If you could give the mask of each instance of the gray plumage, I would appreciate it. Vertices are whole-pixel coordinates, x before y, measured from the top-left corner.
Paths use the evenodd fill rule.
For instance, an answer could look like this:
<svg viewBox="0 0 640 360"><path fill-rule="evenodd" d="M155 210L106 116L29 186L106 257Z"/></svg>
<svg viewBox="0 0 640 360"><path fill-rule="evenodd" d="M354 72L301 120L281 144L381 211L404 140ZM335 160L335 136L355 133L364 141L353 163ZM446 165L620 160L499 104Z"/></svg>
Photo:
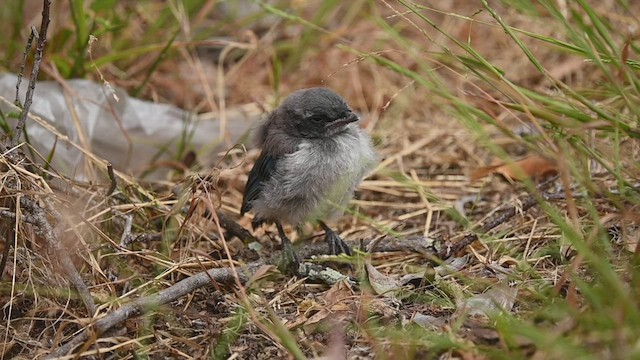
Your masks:
<svg viewBox="0 0 640 360"><path fill-rule="evenodd" d="M262 151L250 173L246 184L241 213L251 210L255 215L253 223L254 227L264 222L275 222L283 247L283 259L281 270L295 274L299 273L300 263L290 241L283 230L282 222L296 226L308 221L317 222L324 230L330 253L351 255L351 248L324 223L323 219L331 219L342 214L357 185L377 161L369 136L357 125L358 118L339 95L327 88L311 88L297 91L288 96L278 108L273 111L257 131L256 140Z"/></svg>
<svg viewBox="0 0 640 360"><path fill-rule="evenodd" d="M339 95L327 88L311 88L297 91L288 96L258 129L256 136L257 143L262 152L249 176L241 210L243 214L250 210L255 214L255 222L284 222L295 226L308 221L317 221L334 218L342 214L356 187L378 161L370 137L357 125L357 117Z"/></svg>

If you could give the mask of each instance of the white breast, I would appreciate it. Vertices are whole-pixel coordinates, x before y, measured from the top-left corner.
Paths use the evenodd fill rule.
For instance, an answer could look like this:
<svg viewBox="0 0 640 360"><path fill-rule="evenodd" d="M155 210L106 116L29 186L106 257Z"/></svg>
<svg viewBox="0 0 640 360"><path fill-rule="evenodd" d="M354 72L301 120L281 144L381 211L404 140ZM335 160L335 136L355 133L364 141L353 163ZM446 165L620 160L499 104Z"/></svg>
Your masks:
<svg viewBox="0 0 640 360"><path fill-rule="evenodd" d="M353 195L354 189L377 161L369 136L355 124L350 124L348 130L329 139L313 139L302 142L297 151L285 157L279 164L275 174L263 190L260 203L253 207L255 211L265 218L275 218L295 225L307 221L326 219L340 215Z"/></svg>

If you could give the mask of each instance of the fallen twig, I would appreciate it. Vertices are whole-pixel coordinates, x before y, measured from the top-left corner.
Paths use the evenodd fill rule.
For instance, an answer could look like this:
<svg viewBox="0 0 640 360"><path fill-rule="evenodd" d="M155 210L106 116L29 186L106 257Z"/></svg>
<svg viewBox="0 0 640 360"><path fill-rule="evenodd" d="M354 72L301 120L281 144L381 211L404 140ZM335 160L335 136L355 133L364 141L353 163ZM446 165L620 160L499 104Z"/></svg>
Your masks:
<svg viewBox="0 0 640 360"><path fill-rule="evenodd" d="M133 222L133 214L125 214L121 216L125 219L125 223L123 233L121 237L120 246L126 248L127 242L131 237L131 234Z"/></svg>
<svg viewBox="0 0 640 360"><path fill-rule="evenodd" d="M229 216L223 211L219 210L216 212L220 222L220 226L228 231L230 235L236 236L241 240L246 243L251 242L256 242L257 240L250 232L240 225ZM210 216L210 214L207 210L207 216Z"/></svg>
<svg viewBox="0 0 640 360"><path fill-rule="evenodd" d="M20 197L21 206L22 205L30 212L35 225L38 229L45 240L49 253L58 259L67 278L76 289L87 309L89 315L92 316L96 313L96 306L91 294L74 265L69 255L67 250L63 247L55 233L54 229L49 222L43 208L31 199L24 196Z"/></svg>
<svg viewBox="0 0 640 360"><path fill-rule="evenodd" d="M4 236L5 246L2 253L2 258L0 261L0 280L2 279L9 255L11 244L15 238L15 222L16 214L9 211L3 210L1 212L8 212L9 214L13 214L13 221L6 221L12 219L10 218L0 222L0 229L2 229L1 234ZM10 203L11 208L15 208L15 203L11 199L7 199L2 201L4 203ZM1 215L0 213L0 217L4 217Z"/></svg>
<svg viewBox="0 0 640 360"><path fill-rule="evenodd" d="M157 306L171 302L213 281L220 283L232 283L234 279L234 271L231 267L212 269L198 273L154 294L140 298L122 306L118 309L98 320L78 334L75 338L51 352L46 359L52 359L66 354L90 338L94 340L117 325L130 318L144 314ZM426 239L418 237L401 241L390 241L376 246L376 251L382 252L401 251L418 251L433 254L431 246ZM308 263L303 263L301 275L316 281L337 281L336 276L346 277L336 271L318 264ZM243 271L238 273L242 283L246 282L250 277L262 265L276 264L279 260L281 255L281 251L276 251L267 260L260 260L247 264ZM324 242L320 244L306 244L298 249L300 255L306 257L329 254L328 246ZM370 240L363 243L368 244Z"/></svg>
<svg viewBox="0 0 640 360"><path fill-rule="evenodd" d="M67 252L62 246L53 227L49 222L45 210L34 200L22 193L21 189L16 189L16 195L20 200L20 204L31 213L20 217L20 219L28 222L35 226L45 239L48 250L60 263L66 276L78 292L86 307L90 316L95 315L96 307L88 288L84 283ZM50 10L51 0L43 0L42 19L39 34L33 27L31 33L30 40L27 44L23 61L25 62L31 47L33 38L37 36L37 43L34 62L29 81L29 85L26 94L20 117L16 126L14 136L11 143L11 147L6 149L3 147L5 157L15 166L21 165L26 158L17 146L19 143L33 98L36 83L47 39L47 35L50 19ZM19 103L19 89L25 64L23 62L16 87L16 103ZM7 218L18 217L10 211L4 211L0 216Z"/></svg>
<svg viewBox="0 0 640 360"><path fill-rule="evenodd" d="M152 310L157 306L171 302L213 281L220 283L230 283L234 281L234 275L231 268L216 268L201 272L182 280L175 284L154 294L139 298L123 306L93 323L87 327L70 341L51 352L45 359L53 359L65 355L91 337L91 339L96 339L109 330L130 318L134 317ZM248 273L242 273L238 274L243 282L246 282L250 275L263 263L259 262L248 264L247 269Z"/></svg>
<svg viewBox="0 0 640 360"><path fill-rule="evenodd" d="M537 203L540 197L543 200L556 200L565 198L564 192L560 192L556 193L545 193L538 196L530 195L528 196L517 205L512 206L488 219L480 228L467 235L461 240L449 246L442 246L438 252L438 257L441 259L446 259L452 256L478 240L478 233L486 233L496 227L506 222L517 214L517 213L527 211Z"/></svg>
<svg viewBox="0 0 640 360"><path fill-rule="evenodd" d="M155 241L160 241L163 237L162 233L137 233L131 232L121 241L120 246L124 248L128 248L134 243L149 243Z"/></svg>
<svg viewBox="0 0 640 360"><path fill-rule="evenodd" d="M420 236L400 240L391 236L386 236L381 239L369 239L361 241L344 241L352 248L361 247L368 248L370 243L376 242L375 248L368 251L371 253L397 252L418 252L428 257L436 255L434 244L430 239ZM311 258L315 256L329 255L330 253L328 246L325 242L317 242L313 243L308 241L301 245L294 245L296 252L301 258Z"/></svg>
<svg viewBox="0 0 640 360"><path fill-rule="evenodd" d="M33 216L26 214L20 214L20 221L26 223L33 225L37 225L37 221ZM16 221L17 216L14 212L7 210L0 210L0 217L3 218Z"/></svg>

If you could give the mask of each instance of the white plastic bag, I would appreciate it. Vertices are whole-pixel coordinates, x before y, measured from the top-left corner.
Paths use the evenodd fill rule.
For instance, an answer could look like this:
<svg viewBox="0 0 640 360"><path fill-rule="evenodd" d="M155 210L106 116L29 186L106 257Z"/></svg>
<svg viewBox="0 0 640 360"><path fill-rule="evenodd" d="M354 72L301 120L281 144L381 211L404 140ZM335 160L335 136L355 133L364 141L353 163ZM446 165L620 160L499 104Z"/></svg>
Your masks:
<svg viewBox="0 0 640 360"><path fill-rule="evenodd" d="M51 164L55 170L77 180L88 180L84 165L86 158L85 152L94 154L112 163L115 169L134 176L146 173L145 179L161 179L165 177L169 168L149 166L176 159L179 146L189 143L188 148L195 151L200 159L215 161L214 151L224 150L239 140L261 115L255 103L227 111L226 137L220 137L220 122L216 114L195 115L171 105L154 103L129 97L123 90L114 89L119 101L115 100L110 89L93 81L79 79L66 81L63 86L54 81L43 81L36 84L30 115L38 116L54 127L56 131L41 125L31 117L27 119L26 128L30 143L45 157L55 148ZM19 113L19 109L13 105L17 77L12 74L0 74L0 110L5 117L10 113ZM29 79L23 79L19 98L23 103ZM55 132L66 135L70 141L81 147L84 151L61 139ZM9 119L11 126L15 126L15 119Z"/></svg>

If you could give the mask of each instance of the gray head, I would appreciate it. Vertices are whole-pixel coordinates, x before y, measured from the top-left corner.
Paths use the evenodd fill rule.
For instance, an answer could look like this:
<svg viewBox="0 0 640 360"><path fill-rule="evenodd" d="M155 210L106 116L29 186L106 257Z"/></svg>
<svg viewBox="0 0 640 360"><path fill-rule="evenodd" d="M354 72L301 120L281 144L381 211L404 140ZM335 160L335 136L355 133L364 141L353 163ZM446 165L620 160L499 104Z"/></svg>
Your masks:
<svg viewBox="0 0 640 360"><path fill-rule="evenodd" d="M285 132L292 136L303 138L327 138L346 130L347 125L358 120L358 117L354 114L341 96L327 88L310 88L296 91L287 97L272 115L272 121L283 127Z"/></svg>
<svg viewBox="0 0 640 360"><path fill-rule="evenodd" d="M257 130L255 139L259 147L270 154L279 155L294 152L301 140L306 139L329 139L352 128L348 125L359 120L346 103L340 96L331 90L324 88L310 88L296 91L289 95L278 108L273 111L266 120Z"/></svg>

